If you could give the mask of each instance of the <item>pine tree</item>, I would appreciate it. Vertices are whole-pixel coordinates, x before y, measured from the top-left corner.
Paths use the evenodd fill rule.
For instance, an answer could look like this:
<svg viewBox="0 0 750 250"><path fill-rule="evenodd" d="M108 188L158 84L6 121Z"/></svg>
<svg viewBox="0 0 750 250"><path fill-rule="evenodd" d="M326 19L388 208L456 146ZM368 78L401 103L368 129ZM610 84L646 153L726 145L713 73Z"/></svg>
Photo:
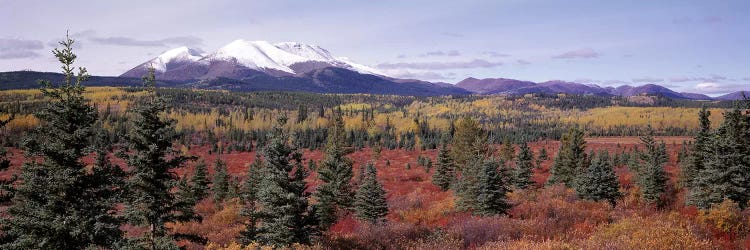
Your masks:
<svg viewBox="0 0 750 250"><path fill-rule="evenodd" d="M207 166L204 161L200 161L195 165L195 169L194 174L191 179L192 189L192 194L194 199L198 202L206 198L208 194L210 182L208 179L208 175Z"/></svg>
<svg viewBox="0 0 750 250"><path fill-rule="evenodd" d="M711 130L710 127L711 123L709 119L710 115L710 112L704 105L699 113L699 120L700 128L698 133L695 138L693 146L688 158L681 166L681 181L684 186L690 188L695 184L695 180L699 173L705 168L706 162L709 157L709 147Z"/></svg>
<svg viewBox="0 0 750 250"><path fill-rule="evenodd" d="M11 201L14 195L15 191L13 185L18 179L17 175L13 174L10 178L0 179L0 206L5 205ZM10 160L6 156L7 152L4 148L0 148L0 174L6 171L10 168L11 164ZM12 114L8 118L4 120L0 120L0 129L4 128L8 123L14 119L14 115ZM0 240L0 245L2 242ZM0 230L2 230L1 226Z"/></svg>
<svg viewBox="0 0 750 250"><path fill-rule="evenodd" d="M711 139L706 148L706 154L704 169L702 169L694 180L695 185L691 188L689 202L701 208L709 208L712 204L717 204L726 199L734 201L742 208L746 208L750 199L750 157L748 153L750 149L750 114L744 113L738 106L724 113L724 123L712 133Z"/></svg>
<svg viewBox="0 0 750 250"><path fill-rule="evenodd" d="M506 137L503 142L500 151L501 160L502 159L506 162L512 162L515 155L515 149L512 143L511 142L509 137Z"/></svg>
<svg viewBox="0 0 750 250"><path fill-rule="evenodd" d="M111 248L122 239L121 222L116 215L115 204L119 199L118 175L106 171L116 169L108 164L104 164L106 157L99 157L100 162L89 171L81 159L90 152L89 143L94 135L93 126L97 119L97 112L83 96L85 89L82 85L89 77L85 68L79 68L75 75L73 64L77 58L72 50L74 42L70 37L60 43L64 48L53 50L53 54L62 64L64 78L60 85L54 86L50 81L40 80L42 94L51 100L36 116L40 121L40 126L32 131L24 140L23 147L26 153L37 159L28 159L22 168L12 207L7 211L10 218L0 221L7 241L0 248L5 249L64 249Z"/></svg>
<svg viewBox="0 0 750 250"><path fill-rule="evenodd" d="M253 163L248 167L246 179L242 186L241 199L244 205L241 211L241 215L247 217L248 221L238 239L241 244L246 245L251 243L257 239L258 207L257 208L258 200L258 191L263 171L262 169L263 165L260 158L260 154L256 154Z"/></svg>
<svg viewBox="0 0 750 250"><path fill-rule="evenodd" d="M154 69L150 67L148 75L144 79L145 86L149 93L144 103L139 104L134 110L134 116L132 122L132 128L127 136L127 152L124 156L130 168L129 177L126 184L129 194L125 203L125 216L131 224L138 226L146 226L147 230L142 236L132 240L130 244L134 247L153 249L175 248L175 239L186 237L193 240L197 238L189 235L170 235L167 224L175 222L184 222L201 220L192 211L192 199L176 195L174 188L179 179L175 174L174 170L183 166L189 159L173 148L173 142L180 137L174 127L174 120L165 119L160 116L167 109L166 101L156 94L154 82Z"/></svg>
<svg viewBox="0 0 750 250"><path fill-rule="evenodd" d="M294 243L308 243L311 235L315 234L317 230L316 226L318 223L314 214L308 203L309 193L305 192L306 184L305 179L308 175L302 164L301 152L289 144L289 136L282 130L287 118L281 116L269 135L269 142L262 150L263 160L263 171L258 192L257 191L259 209L256 216L260 221L256 230L256 240L263 244L279 246L287 246Z"/></svg>
<svg viewBox="0 0 750 250"><path fill-rule="evenodd" d="M554 164L550 170L550 176L548 180L548 184L564 183L568 188L573 188L575 184L575 180L586 168L587 156L585 152L585 143L583 131L577 128L571 128L567 133L562 136L561 141L561 145L557 155L554 160Z"/></svg>
<svg viewBox="0 0 750 250"><path fill-rule="evenodd" d="M443 143L438 154L437 159L437 165L434 173L432 177L432 182L439 187L444 191L447 191L455 180L455 166L450 151L445 143Z"/></svg>
<svg viewBox="0 0 750 250"><path fill-rule="evenodd" d="M214 173L212 190L214 197L214 201L218 203L222 202L228 198L228 194L230 190L230 177L227 171L226 165L221 159L217 157L214 166Z"/></svg>
<svg viewBox="0 0 750 250"><path fill-rule="evenodd" d="M356 193L354 205L357 217L369 223L376 223L382 220L388 213L388 206L385 198L386 193L381 184L378 182L376 169L372 163L368 164L365 172L365 176L362 183Z"/></svg>
<svg viewBox="0 0 750 250"><path fill-rule="evenodd" d="M513 177L515 187L519 189L525 189L529 187L533 184L533 180L531 179L533 175L532 169L534 168L533 159L533 155L527 143L521 144L519 153L516 159L516 166Z"/></svg>
<svg viewBox="0 0 750 250"><path fill-rule="evenodd" d="M316 206L316 214L320 223L321 229L326 229L336 221L339 214L351 209L354 194L351 183L353 175L353 161L345 156L350 152L345 147L346 141L343 118L340 110L335 112L332 118L331 125L328 129L328 133L324 159L322 160L318 169L318 177L322 183L317 189L314 195L318 202Z"/></svg>
<svg viewBox="0 0 750 250"><path fill-rule="evenodd" d="M667 178L664 168L664 164L667 162L666 147L663 143L656 143L653 137L653 130L649 128L647 135L641 137L641 143L645 149L639 156L640 164L638 175L638 180L644 200L648 202L658 202L661 196L664 192L666 190Z"/></svg>
<svg viewBox="0 0 750 250"><path fill-rule="evenodd" d="M616 200L623 195L619 192L619 180L611 164L607 151L603 151L595 156L586 171L578 180L576 191L580 198L595 201L605 200L609 201L612 206L616 205Z"/></svg>
<svg viewBox="0 0 750 250"><path fill-rule="evenodd" d="M480 192L481 178L484 160L480 157L476 156L472 159L460 170L460 174L455 186L455 191L457 198L456 204L459 209L465 211L478 210L477 205L478 203L477 198Z"/></svg>
<svg viewBox="0 0 750 250"><path fill-rule="evenodd" d="M456 163L456 167L460 169L467 164L477 155L485 155L487 152L487 148L486 137L484 132L477 121L469 117L464 117L463 119L457 122L455 129L455 133L453 137L452 148L452 157Z"/></svg>
<svg viewBox="0 0 750 250"><path fill-rule="evenodd" d="M500 162L495 160L490 159L483 162L481 174L479 178L478 192L476 200L475 210L474 212L480 215L486 216L506 214L511 207L510 203L507 200L507 192L509 192L508 174L506 168L500 167Z"/></svg>

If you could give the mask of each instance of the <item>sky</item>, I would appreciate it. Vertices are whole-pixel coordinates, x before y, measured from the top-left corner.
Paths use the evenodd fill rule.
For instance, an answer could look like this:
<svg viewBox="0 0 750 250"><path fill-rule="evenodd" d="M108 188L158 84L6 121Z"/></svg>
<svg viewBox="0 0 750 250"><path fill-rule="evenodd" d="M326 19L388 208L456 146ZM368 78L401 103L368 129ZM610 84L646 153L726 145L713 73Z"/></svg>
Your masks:
<svg viewBox="0 0 750 250"><path fill-rule="evenodd" d="M0 71L29 70L58 72L60 67L50 52L68 31L77 44L78 64L86 67L94 75L115 76L173 47L186 46L211 52L237 39L262 40L273 42L293 41L319 45L337 56L347 57L352 61L374 67L391 76L454 83L469 77L482 78L508 78L533 81L563 80L603 86L658 84L680 91L717 95L738 90L750 90L750 0L615 1L545 0L441 1L432 0L330 1L289 0L249 1L232 0L178 1L174 0L82 1L0 0Z"/></svg>

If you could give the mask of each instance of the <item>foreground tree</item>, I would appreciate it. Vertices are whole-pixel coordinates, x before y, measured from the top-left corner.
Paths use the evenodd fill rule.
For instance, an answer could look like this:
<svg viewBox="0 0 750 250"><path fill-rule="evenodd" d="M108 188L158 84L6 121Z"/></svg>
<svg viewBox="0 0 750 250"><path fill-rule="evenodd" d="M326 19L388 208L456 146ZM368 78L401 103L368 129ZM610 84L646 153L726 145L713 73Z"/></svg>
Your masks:
<svg viewBox="0 0 750 250"><path fill-rule="evenodd" d="M550 176L548 180L548 184L553 184L562 183L571 188L575 188L575 180L583 171L587 166L587 156L585 152L585 143L583 131L577 128L571 128L567 133L562 136L561 141L561 145L557 155L554 160L553 165L550 170Z"/></svg>
<svg viewBox="0 0 750 250"><path fill-rule="evenodd" d="M750 113L744 110L737 105L735 108L724 113L724 121L721 126L713 132L706 151L705 165L694 180L694 184L690 191L690 203L702 208L709 208L713 205L720 203L727 199L734 201L743 209L747 207L750 200L750 158L749 154L750 150ZM746 100L746 104L750 105L750 101Z"/></svg>
<svg viewBox="0 0 750 250"><path fill-rule="evenodd" d="M527 143L521 144L519 153L516 159L516 166L514 172L513 178L515 187L519 189L525 189L529 187L533 184L533 180L531 179L533 175L532 169L534 168L533 155Z"/></svg>
<svg viewBox="0 0 750 250"><path fill-rule="evenodd" d="M214 201L218 204L222 202L228 198L230 191L230 177L225 163L217 156L214 166L214 173L213 184L212 189L214 197Z"/></svg>
<svg viewBox="0 0 750 250"><path fill-rule="evenodd" d="M159 249L176 249L175 240L183 238L194 240L201 240L191 235L170 234L168 224L178 222L197 221L201 219L193 212L194 200L175 195L175 187L179 179L173 171L181 166L190 159L173 148L173 143L179 136L174 127L174 121L160 117L167 108L165 101L156 94L154 84L154 68L149 68L149 74L143 78L149 94L144 103L139 104L134 111L132 128L127 137L128 152L123 155L130 167L129 178L126 185L129 193L125 203L125 216L131 224L138 226L146 226L147 230L139 237L132 240L129 244L136 248Z"/></svg>
<svg viewBox="0 0 750 250"><path fill-rule="evenodd" d="M612 206L616 205L616 201L623 195L619 191L619 180L611 164L607 151L603 151L595 156L586 171L578 180L576 191L579 197L583 199L597 201L604 200L609 201Z"/></svg>
<svg viewBox="0 0 750 250"><path fill-rule="evenodd" d="M710 157L709 147L711 142L711 133L710 129L711 123L709 119L711 113L704 105L699 113L699 122L700 126L699 131L695 138L692 149L684 162L681 162L681 180L683 185L689 188L693 187L699 174L705 167L707 159Z"/></svg>
<svg viewBox="0 0 750 250"><path fill-rule="evenodd" d="M346 138L343 119L341 115L341 111L335 111L328 132L327 141L324 158L318 167L318 177L322 182L315 192L314 196L318 202L316 209L316 214L320 223L321 229L326 229L335 222L340 214L350 209L352 205L354 194L351 183L353 175L352 167L354 162L345 156L350 152L345 148Z"/></svg>
<svg viewBox="0 0 750 250"><path fill-rule="evenodd" d="M484 132L480 126L479 122L469 117L465 117L457 122L456 121L455 131L452 144L452 157L456 163L456 168L461 169L472 160L475 156L480 155L484 156L487 152L487 140Z"/></svg>
<svg viewBox="0 0 750 250"><path fill-rule="evenodd" d="M507 169L501 166L500 162L491 159L483 161L481 174L479 178L477 198L476 197L477 204L473 207L475 208L474 212L484 216L488 216L506 214L511 207L511 205L507 200L507 194L509 191L509 181Z"/></svg>
<svg viewBox="0 0 750 250"><path fill-rule="evenodd" d="M451 156L451 153L446 144L447 143L443 143L438 154L437 159L437 165L435 169L434 173L432 177L432 182L439 187L444 191L447 191L455 180L455 165Z"/></svg>
<svg viewBox="0 0 750 250"><path fill-rule="evenodd" d="M305 192L306 186L305 178L309 176L302 164L302 155L296 148L290 145L288 135L284 132L283 127L287 120L285 117L280 117L269 135L269 142L261 151L264 160L259 188L257 193L259 209L255 215L259 222L255 233L256 237L254 240L266 245L287 246L296 243L308 243L311 236L317 232L317 222L314 212L308 204L309 193Z"/></svg>
<svg viewBox="0 0 750 250"><path fill-rule="evenodd" d="M21 181L15 194L13 206L7 211L11 219L3 220L1 224L10 241L0 247L4 249L63 249L112 248L122 237L121 222L116 215L115 203L118 197L117 177L111 165L103 164L106 152L100 152L99 162L89 171L81 159L90 152L89 144L94 134L92 127L97 119L97 112L83 96L85 89L81 84L90 78L85 68L80 68L75 75L73 64L77 57L72 50L74 41L68 38L61 43L63 49L53 49L53 54L62 64L64 79L60 85L54 86L51 82L42 80L42 94L51 101L36 115L40 122L40 126L29 134L23 145L28 156L20 174Z"/></svg>
<svg viewBox="0 0 750 250"><path fill-rule="evenodd" d="M195 166L194 174L191 178L192 188L192 195L196 202L199 202L207 197L209 189L210 182L208 179L208 175L207 166L204 161L199 161Z"/></svg>
<svg viewBox="0 0 750 250"><path fill-rule="evenodd" d="M12 175L10 178L0 179L0 205L4 205L11 201L14 195L15 191L13 185L18 179L17 175ZM7 157L7 152L4 148L0 148L0 174L6 171L10 168L11 164L10 160ZM11 121L15 118L12 114L11 116L4 120L0 120L0 130L4 127ZM0 244L2 243L0 240Z"/></svg>
<svg viewBox="0 0 750 250"><path fill-rule="evenodd" d="M356 193L354 206L355 208L357 217L370 223L376 223L382 220L388 213L388 206L385 198L386 193L381 184L378 182L376 169L372 163L369 163L366 168L365 174L357 192Z"/></svg>
<svg viewBox="0 0 750 250"><path fill-rule="evenodd" d="M664 143L656 143L653 137L653 130L649 129L647 135L641 137L641 143L644 147L644 151L639 156L640 163L637 173L643 199L648 202L658 202L661 196L666 189L667 177L664 169L664 165L668 159L666 153L666 147Z"/></svg>

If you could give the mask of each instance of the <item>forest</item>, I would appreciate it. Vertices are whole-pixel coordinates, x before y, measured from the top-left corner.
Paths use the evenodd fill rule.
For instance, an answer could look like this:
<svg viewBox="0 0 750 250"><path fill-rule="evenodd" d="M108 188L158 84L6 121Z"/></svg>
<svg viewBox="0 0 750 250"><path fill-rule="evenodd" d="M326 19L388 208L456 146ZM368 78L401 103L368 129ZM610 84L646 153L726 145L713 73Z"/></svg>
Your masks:
<svg viewBox="0 0 750 250"><path fill-rule="evenodd" d="M750 247L750 100L705 102L652 97L652 103L635 102L626 98L583 95L479 95L423 97L355 94L320 94L285 92L236 92L156 87L153 68L139 87L106 86L84 87L89 75L85 68L75 67L74 40L66 39L54 53L62 66L64 76L59 82L41 81L39 90L0 90L0 122L3 148L0 163L0 249L646 249L738 249Z"/></svg>

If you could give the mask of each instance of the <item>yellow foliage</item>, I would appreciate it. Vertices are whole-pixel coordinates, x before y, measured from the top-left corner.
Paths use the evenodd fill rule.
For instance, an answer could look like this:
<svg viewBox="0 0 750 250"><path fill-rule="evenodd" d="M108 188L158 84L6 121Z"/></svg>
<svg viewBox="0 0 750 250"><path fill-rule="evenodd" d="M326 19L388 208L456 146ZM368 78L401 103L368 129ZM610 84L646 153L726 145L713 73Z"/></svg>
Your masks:
<svg viewBox="0 0 750 250"><path fill-rule="evenodd" d="M675 214L665 216L653 216L646 218L639 217L627 218L611 224L604 226L598 230L583 243L585 249L712 249L712 245L710 241L699 238L691 232L691 225L681 217Z"/></svg>
<svg viewBox="0 0 750 250"><path fill-rule="evenodd" d="M699 220L713 226L721 231L729 233L732 232L739 232L747 228L743 219L742 212L737 204L729 199L725 199L722 203L713 206L707 211L699 215Z"/></svg>
<svg viewBox="0 0 750 250"><path fill-rule="evenodd" d="M512 250L525 250L529 249L544 250L557 250L580 249L573 245L565 242L553 240L547 240L539 242L522 239L520 240L511 241L489 242L476 249L481 250L499 249Z"/></svg>

